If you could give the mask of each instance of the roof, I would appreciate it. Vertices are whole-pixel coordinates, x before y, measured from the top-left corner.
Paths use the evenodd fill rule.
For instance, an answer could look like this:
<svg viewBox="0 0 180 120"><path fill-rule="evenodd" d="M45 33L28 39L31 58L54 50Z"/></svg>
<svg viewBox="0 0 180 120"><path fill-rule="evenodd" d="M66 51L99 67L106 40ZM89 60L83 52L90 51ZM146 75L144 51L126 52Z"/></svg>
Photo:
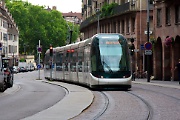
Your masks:
<svg viewBox="0 0 180 120"><path fill-rule="evenodd" d="M77 17L78 19L82 19L82 15L83 14L79 13L74 12L74 14L72 11L68 13L63 13L61 14L65 17Z"/></svg>

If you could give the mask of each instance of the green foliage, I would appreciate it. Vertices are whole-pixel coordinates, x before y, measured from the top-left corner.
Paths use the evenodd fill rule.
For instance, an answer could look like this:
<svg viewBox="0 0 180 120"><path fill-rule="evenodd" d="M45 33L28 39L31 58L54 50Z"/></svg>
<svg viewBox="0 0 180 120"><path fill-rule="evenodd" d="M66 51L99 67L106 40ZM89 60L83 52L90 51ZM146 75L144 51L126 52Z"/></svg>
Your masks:
<svg viewBox="0 0 180 120"><path fill-rule="evenodd" d="M113 8L119 5L117 3L113 3L109 4L105 3L102 7L101 12L101 17L106 17L110 15L113 15Z"/></svg>
<svg viewBox="0 0 180 120"><path fill-rule="evenodd" d="M32 54L37 55L37 46L39 42L40 39L41 41L42 49L42 53L43 55L48 48L49 50L49 45L52 43L53 47L62 46L66 44L67 34L69 30L68 29L67 24L62 15L59 11L55 10L53 10L49 11L45 9L45 6L32 5L31 3L25 2L21 0L6 0L6 5L11 14L12 14L13 18L18 26L20 32L19 33L19 41L20 53L24 53L24 46L26 46L26 53L28 54ZM78 26L74 26L75 30L73 30L73 37L72 41L76 40L79 34L79 28ZM74 24L70 23L69 23L71 27Z"/></svg>
<svg viewBox="0 0 180 120"><path fill-rule="evenodd" d="M18 61L21 62L25 62L27 61L23 58L22 58Z"/></svg>

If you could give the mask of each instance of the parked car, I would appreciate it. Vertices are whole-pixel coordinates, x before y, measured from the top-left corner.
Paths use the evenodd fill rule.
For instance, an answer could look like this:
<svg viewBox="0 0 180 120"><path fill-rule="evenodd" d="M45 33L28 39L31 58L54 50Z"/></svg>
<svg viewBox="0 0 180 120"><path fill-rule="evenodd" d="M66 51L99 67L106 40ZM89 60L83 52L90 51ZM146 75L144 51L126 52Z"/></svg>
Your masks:
<svg viewBox="0 0 180 120"><path fill-rule="evenodd" d="M19 73L19 67L17 66L13 66L13 73Z"/></svg>
<svg viewBox="0 0 180 120"><path fill-rule="evenodd" d="M28 71L32 71L36 69L35 68L33 64L34 63L28 63L28 69L27 67Z"/></svg>
<svg viewBox="0 0 180 120"><path fill-rule="evenodd" d="M6 82L4 78L4 73L2 68L1 67L0 74L0 92L4 92L5 91L7 87L6 86Z"/></svg>
<svg viewBox="0 0 180 120"><path fill-rule="evenodd" d="M28 70L24 67L19 67L19 72L27 72Z"/></svg>

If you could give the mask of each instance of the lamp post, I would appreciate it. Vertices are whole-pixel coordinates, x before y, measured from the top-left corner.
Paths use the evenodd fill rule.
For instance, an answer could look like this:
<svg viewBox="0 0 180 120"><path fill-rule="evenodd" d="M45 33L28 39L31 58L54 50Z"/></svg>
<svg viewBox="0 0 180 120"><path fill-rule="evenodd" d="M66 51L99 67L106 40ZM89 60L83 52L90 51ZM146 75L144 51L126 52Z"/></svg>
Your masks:
<svg viewBox="0 0 180 120"><path fill-rule="evenodd" d="M69 24L68 24L66 20L66 22L69 32L69 44L73 43L72 42L72 38L74 27L74 26L77 16L74 16L73 23L73 27L70 28Z"/></svg>
<svg viewBox="0 0 180 120"><path fill-rule="evenodd" d="M13 41L13 48L12 46L13 52L13 67L15 65L14 62L14 39Z"/></svg>
<svg viewBox="0 0 180 120"><path fill-rule="evenodd" d="M147 0L147 42L149 42L149 0ZM147 55L147 82L150 82L150 55Z"/></svg>
<svg viewBox="0 0 180 120"><path fill-rule="evenodd" d="M97 18L98 18L97 23L98 21L97 28L97 33L101 32L100 31L99 24L99 17L100 15L99 8L96 8Z"/></svg>
<svg viewBox="0 0 180 120"><path fill-rule="evenodd" d="M38 74L39 72L38 76L38 80L41 80L40 75L40 67L41 69L40 60L40 56L42 55L40 55L42 51L41 44L40 46L40 41L39 39L39 44L37 49L38 53Z"/></svg>

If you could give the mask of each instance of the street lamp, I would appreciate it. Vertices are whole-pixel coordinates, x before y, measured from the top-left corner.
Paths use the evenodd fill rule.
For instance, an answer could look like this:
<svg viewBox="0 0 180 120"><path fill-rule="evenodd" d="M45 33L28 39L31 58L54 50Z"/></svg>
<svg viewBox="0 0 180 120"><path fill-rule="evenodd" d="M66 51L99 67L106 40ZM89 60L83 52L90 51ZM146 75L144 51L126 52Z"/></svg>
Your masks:
<svg viewBox="0 0 180 120"><path fill-rule="evenodd" d="M99 25L99 19L100 13L99 8L96 8L96 11L98 20L97 29L97 33L101 32L100 31L99 28L100 30Z"/></svg>

